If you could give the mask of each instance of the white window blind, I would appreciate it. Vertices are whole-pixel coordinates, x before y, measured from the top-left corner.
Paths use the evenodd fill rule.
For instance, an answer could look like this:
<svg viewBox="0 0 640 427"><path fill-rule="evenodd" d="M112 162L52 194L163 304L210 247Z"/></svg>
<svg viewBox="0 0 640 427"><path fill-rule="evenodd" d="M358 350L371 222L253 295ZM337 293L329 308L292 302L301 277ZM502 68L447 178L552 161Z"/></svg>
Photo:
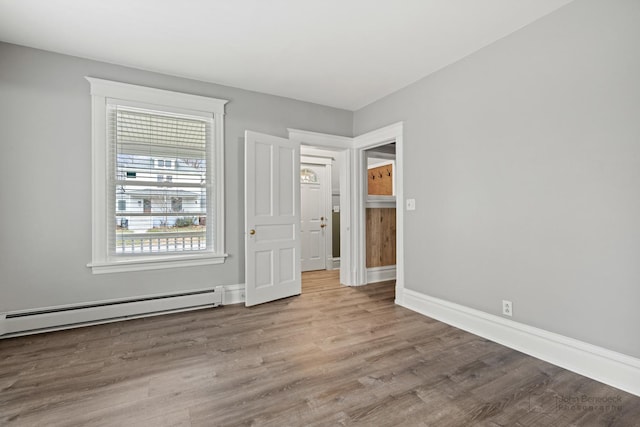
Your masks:
<svg viewBox="0 0 640 427"><path fill-rule="evenodd" d="M204 251L213 251L215 239L212 225L215 199L211 165L215 164L211 154L213 118L146 109L112 103L107 106L107 138L109 149L111 182L109 187L110 199L108 210L113 219L113 230L109 234L108 245L110 254L132 256Z"/></svg>

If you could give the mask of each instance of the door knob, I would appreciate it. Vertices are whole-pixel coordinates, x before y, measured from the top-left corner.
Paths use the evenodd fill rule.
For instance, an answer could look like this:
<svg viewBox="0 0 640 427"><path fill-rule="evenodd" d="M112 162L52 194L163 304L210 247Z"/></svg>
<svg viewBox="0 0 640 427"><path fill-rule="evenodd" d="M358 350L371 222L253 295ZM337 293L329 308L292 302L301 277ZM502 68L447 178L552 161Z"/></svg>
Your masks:
<svg viewBox="0 0 640 427"><path fill-rule="evenodd" d="M321 227L322 228L326 227L326 224L322 224L320 225Z"/></svg>
<svg viewBox="0 0 640 427"><path fill-rule="evenodd" d="M251 229L249 232L250 235L255 235L256 232L255 229Z"/></svg>

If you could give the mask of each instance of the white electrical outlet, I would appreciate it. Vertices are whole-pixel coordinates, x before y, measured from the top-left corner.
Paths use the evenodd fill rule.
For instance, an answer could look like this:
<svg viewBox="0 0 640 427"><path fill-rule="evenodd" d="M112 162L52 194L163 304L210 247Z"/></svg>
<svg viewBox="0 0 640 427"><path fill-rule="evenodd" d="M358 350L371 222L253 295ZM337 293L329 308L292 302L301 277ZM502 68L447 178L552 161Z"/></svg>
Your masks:
<svg viewBox="0 0 640 427"><path fill-rule="evenodd" d="M406 199L406 210L408 211L412 211L416 209L415 200L416 199Z"/></svg>
<svg viewBox="0 0 640 427"><path fill-rule="evenodd" d="M502 313L503 315L512 316L513 312L513 305L511 301L506 300L502 300Z"/></svg>

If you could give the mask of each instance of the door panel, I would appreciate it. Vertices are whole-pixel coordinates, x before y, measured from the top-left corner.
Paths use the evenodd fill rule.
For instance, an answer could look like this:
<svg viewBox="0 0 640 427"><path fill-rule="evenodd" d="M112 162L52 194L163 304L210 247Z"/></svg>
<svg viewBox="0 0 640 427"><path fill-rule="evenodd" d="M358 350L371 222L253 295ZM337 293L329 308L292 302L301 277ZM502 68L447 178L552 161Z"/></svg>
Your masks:
<svg viewBox="0 0 640 427"><path fill-rule="evenodd" d="M295 216L295 208L294 203L297 198L298 184L298 175L297 170L294 175L288 167L283 167L284 164L292 167L299 164L299 151L296 152L290 148L284 147L278 147L279 157L279 189L280 195L277 199L279 203L279 214L282 215ZM294 155L298 157L294 159Z"/></svg>
<svg viewBox="0 0 640 427"><path fill-rule="evenodd" d="M246 130L245 135L245 223L246 227L245 250L245 278L246 282L245 299L247 306L258 304L294 295L301 294L300 257L300 239L297 232L300 228L299 201L299 144L289 140Z"/></svg>
<svg viewBox="0 0 640 427"><path fill-rule="evenodd" d="M255 288L263 288L269 286L273 286L273 276L272 272L273 256L273 251L269 250L264 251L255 251Z"/></svg>
<svg viewBox="0 0 640 427"><path fill-rule="evenodd" d="M295 226L292 224L282 224L280 225L256 225L255 230L256 230L255 239L259 243L267 241L290 240L295 239Z"/></svg>
<svg viewBox="0 0 640 427"><path fill-rule="evenodd" d="M254 213L257 216L272 216L272 199L273 199L271 178L273 171L272 167L273 163L272 146L265 143L256 142L254 146L255 152L255 157L258 161L254 163L255 167L254 172L255 176L252 182L254 189L253 195L255 200Z"/></svg>
<svg viewBox="0 0 640 427"><path fill-rule="evenodd" d="M294 279L296 258L295 255L295 251L291 248L280 249L279 259L280 263L280 279L283 281L290 281Z"/></svg>
<svg viewBox="0 0 640 427"><path fill-rule="evenodd" d="M301 183L301 215L302 271L321 270L326 268L326 238L325 233L329 232L326 227L327 219L326 193L328 184L326 174L326 168L324 165L310 164L305 164L300 165L308 173L315 174L316 179L311 182Z"/></svg>

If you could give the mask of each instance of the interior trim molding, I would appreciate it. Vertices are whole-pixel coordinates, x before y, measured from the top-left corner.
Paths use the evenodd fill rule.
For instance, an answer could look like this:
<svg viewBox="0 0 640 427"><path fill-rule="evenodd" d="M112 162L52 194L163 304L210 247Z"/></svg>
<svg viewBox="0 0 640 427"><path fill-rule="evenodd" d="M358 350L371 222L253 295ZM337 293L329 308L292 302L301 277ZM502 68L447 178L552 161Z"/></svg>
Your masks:
<svg viewBox="0 0 640 427"><path fill-rule="evenodd" d="M143 98L152 103L160 105L175 105L176 101L176 92L167 90L144 86L125 83L86 76L85 78L90 82L91 88L91 95L103 97L109 97L121 99ZM227 100L192 94L180 93L180 99L181 107L204 111L211 111L217 114L225 115L224 107L229 101Z"/></svg>
<svg viewBox="0 0 640 427"><path fill-rule="evenodd" d="M91 261L87 266L91 269L93 274L114 273L213 264L222 264L225 260L224 183L224 111L227 100L100 79L86 76L86 80L90 83L91 103L91 184L92 245ZM174 252L170 254L157 254L153 256L131 256L127 254L111 254L108 244L113 235L109 225L109 218L113 218L113 193L110 188L110 152L113 141L109 139L106 131L109 124L107 119L109 106L120 104L148 108L158 108L171 113L194 115L205 118L211 122L212 128L205 147L207 155L214 160L206 172L206 181L213 191L212 203L208 203L207 214L216 217L215 225L207 226L206 238L211 239L215 236L215 245L194 254L183 252Z"/></svg>
<svg viewBox="0 0 640 427"><path fill-rule="evenodd" d="M367 284L366 253L366 204L367 200L366 177L367 166L366 161L366 150L392 142L396 143L396 152L395 161L397 172L395 176L396 238L396 299L403 294L404 280L404 214L403 161L403 122L399 122L365 133L354 138L354 152L352 169L354 181L354 206L352 220L354 225L352 228L356 234L354 250L351 255L355 257L354 270L357 285Z"/></svg>
<svg viewBox="0 0 640 427"><path fill-rule="evenodd" d="M353 138L353 144L354 148L367 148L372 145L381 145L386 141L390 142L396 140L397 144L397 137L402 135L403 131L403 122L398 122L366 133ZM399 156L396 150L396 160Z"/></svg>
<svg viewBox="0 0 640 427"><path fill-rule="evenodd" d="M356 190L353 174L353 151L352 146L353 138L288 128L289 139L299 141L301 145L301 153L306 145L322 150L328 150L336 152L336 159L339 164L340 188L339 192L340 200L340 249L342 254L350 254L342 258L340 266L340 283L349 286L353 286L359 284L355 265L357 257L354 253L359 249L355 246L358 241L357 228L349 226L354 219L356 204L351 196Z"/></svg>
<svg viewBox="0 0 640 427"><path fill-rule="evenodd" d="M391 265L389 266L385 266L373 267L367 268L366 273L366 282L367 284L379 282L392 280L396 279L396 265Z"/></svg>
<svg viewBox="0 0 640 427"><path fill-rule="evenodd" d="M335 135L321 133L291 128L287 128L289 139L297 140L305 143L311 145L329 148L333 147L342 150L352 147L354 138L350 137Z"/></svg>
<svg viewBox="0 0 640 427"><path fill-rule="evenodd" d="M403 171L403 122L397 122L352 138L288 128L289 139L296 140L302 144L340 152L340 200L341 254L340 283L350 286L359 286L367 283L365 261L366 246L365 237L365 201L364 177L366 168L364 150L394 141L396 145L396 170ZM403 173L396 173L396 179L396 260L396 298L402 299L404 283L403 239L404 233L404 206Z"/></svg>
<svg viewBox="0 0 640 427"><path fill-rule="evenodd" d="M222 305L239 304L245 302L245 283L240 283L242 284L226 285L223 286Z"/></svg>
<svg viewBox="0 0 640 427"><path fill-rule="evenodd" d="M365 204L365 208L397 208L396 196L368 196Z"/></svg>
<svg viewBox="0 0 640 427"><path fill-rule="evenodd" d="M433 297L405 288L401 299L396 299L396 303L406 308L537 358L633 394L640 397L640 359L544 330L454 303Z"/></svg>

